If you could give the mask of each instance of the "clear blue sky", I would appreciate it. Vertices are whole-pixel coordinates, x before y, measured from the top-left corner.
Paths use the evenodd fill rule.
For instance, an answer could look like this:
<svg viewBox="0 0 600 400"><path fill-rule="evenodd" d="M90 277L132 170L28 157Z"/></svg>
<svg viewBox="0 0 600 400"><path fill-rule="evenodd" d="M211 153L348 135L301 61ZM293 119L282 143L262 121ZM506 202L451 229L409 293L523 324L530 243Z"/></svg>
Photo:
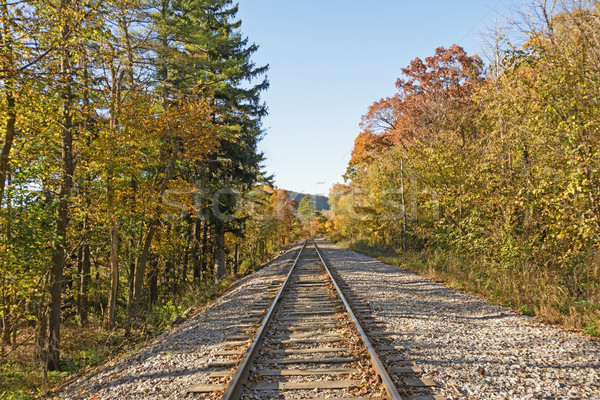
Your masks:
<svg viewBox="0 0 600 400"><path fill-rule="evenodd" d="M261 47L253 58L258 65L269 64L270 89L262 95L269 109L269 116L263 119L267 134L259 146L267 158L265 165L267 172L274 175L276 187L307 193L326 194L334 183L342 181L362 116L373 102L396 92L394 85L403 68L415 57L424 58L434 53L435 48L459 43L470 54L482 54L482 34L499 19L498 13L507 14L512 0L304 0L240 0L238 17L242 20L242 33Z"/></svg>

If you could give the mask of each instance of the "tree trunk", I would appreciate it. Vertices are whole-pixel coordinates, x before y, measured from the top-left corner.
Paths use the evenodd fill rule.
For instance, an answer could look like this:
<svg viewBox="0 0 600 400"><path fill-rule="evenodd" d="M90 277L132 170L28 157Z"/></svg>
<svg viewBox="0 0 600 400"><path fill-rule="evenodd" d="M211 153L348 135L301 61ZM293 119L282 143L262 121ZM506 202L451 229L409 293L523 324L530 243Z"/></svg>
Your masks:
<svg viewBox="0 0 600 400"><path fill-rule="evenodd" d="M110 222L110 241L111 245L110 250L110 287L107 306L107 312L105 321L107 329L112 329L115 327L119 277L119 247L118 222L114 212L114 191L112 183L114 172L112 166L107 171L106 191L108 210L108 218ZM110 114L110 131L116 136L117 130L121 108L121 93L123 74L119 72L119 68L113 65L111 69L112 84L111 89Z"/></svg>
<svg viewBox="0 0 600 400"><path fill-rule="evenodd" d="M62 168L59 189L57 195L56 228L52 254L52 263L50 271L49 294L49 306L46 339L43 351L44 357L48 370L59 370L60 341L61 303L62 288L64 283L64 271L66 259L67 235L67 230L69 222L68 208L69 204L68 200L73 184L73 176L75 168L73 153L73 110L72 81L70 60L71 56L69 49L63 44L61 51L61 76L62 126L61 134L62 144L61 154ZM62 29L62 39L65 44L70 34L70 27L66 24Z"/></svg>
<svg viewBox="0 0 600 400"><path fill-rule="evenodd" d="M201 227L200 229L201 222L199 219L195 219L193 227L193 247L192 254L193 274L193 278L195 282L201 279L201 262L200 243L200 239Z"/></svg>
<svg viewBox="0 0 600 400"><path fill-rule="evenodd" d="M132 318L137 318L143 285L144 278L150 250L151 244L156 231L155 221L153 220L144 238L142 251L135 264L135 270L133 286L133 293L132 306L130 313Z"/></svg>
<svg viewBox="0 0 600 400"><path fill-rule="evenodd" d="M3 200L6 182L9 170L9 156L12 146L14 138L16 117L15 106L15 100L10 89L7 88L5 93L6 107L6 112L5 135L4 142L0 156L0 204Z"/></svg>
<svg viewBox="0 0 600 400"><path fill-rule="evenodd" d="M237 241L236 239L236 241L234 251L233 269L233 273L234 277L237 277L238 273L239 253L239 245Z"/></svg>
<svg viewBox="0 0 600 400"><path fill-rule="evenodd" d="M130 311L133 306L133 298L135 275L135 266L137 260L132 257L129 264L128 288L128 302L127 306ZM135 241L132 237L131 242L131 249L135 249L136 245Z"/></svg>
<svg viewBox="0 0 600 400"><path fill-rule="evenodd" d="M218 221L215 225L215 262L214 266L215 282L220 281L225 275L225 228L222 222Z"/></svg>
<svg viewBox="0 0 600 400"><path fill-rule="evenodd" d="M160 203L174 170L179 151L179 144L176 139L171 159L166 169L165 177L163 179L159 193L159 204L155 207L154 214L147 232L144 238L142 251L135 264L135 270L133 286L133 298L131 304L130 315L133 319L137 318L143 285L151 244L161 217L161 212L162 208Z"/></svg>
<svg viewBox="0 0 600 400"><path fill-rule="evenodd" d="M110 254L110 287L107 307L106 326L109 329L114 329L116 320L116 313L118 293L119 276L118 253L119 248L118 227L116 221L111 221L110 238L111 247Z"/></svg>
<svg viewBox="0 0 600 400"><path fill-rule="evenodd" d="M403 225L402 234L402 247L403 251L407 251L407 222L406 205L405 201L404 180L404 174L403 157L401 157L400 162L401 186L402 210Z"/></svg>
<svg viewBox="0 0 600 400"><path fill-rule="evenodd" d="M79 323L81 327L87 325L88 313L88 289L90 278L91 265L90 256L90 248L88 244L84 244L81 249L80 272L80 278L78 307Z"/></svg>
<svg viewBox="0 0 600 400"><path fill-rule="evenodd" d="M83 238L83 244L80 248L78 259L79 286L77 304L77 309L79 322L79 326L86 326L88 321L88 289L90 280L91 264L91 257L89 243L89 225L87 215L84 219L82 228ZM83 113L85 117L84 127L88 134L87 142L87 146L91 146L92 140L94 133L94 120L92 116L89 94L90 89L89 70L88 59L84 55L83 62L83 77L82 97ZM89 170L85 176L79 184L79 189L85 200L85 207L91 208L91 200L90 195L86 191L89 186L94 179L91 172Z"/></svg>
<svg viewBox="0 0 600 400"><path fill-rule="evenodd" d="M202 252L201 265L201 280L207 278L209 266L208 259L209 261L209 256L207 253L209 249L208 242L209 226L209 222L205 221L203 224Z"/></svg>
<svg viewBox="0 0 600 400"><path fill-rule="evenodd" d="M128 287L128 302L127 306L129 311L131 311L133 304L133 297L135 277L135 271L137 260L138 259L132 256L129 262ZM136 180L132 178L130 187L133 194L133 199L137 195L138 187ZM134 249L139 246L136 239L134 235L130 235L129 241L130 249ZM136 203L134 199L131 204L131 212L136 214ZM131 317L131 312L129 312L129 317ZM126 328L129 329L129 326Z"/></svg>
<svg viewBox="0 0 600 400"><path fill-rule="evenodd" d="M11 344L11 331L12 327L11 320L10 304L11 302L10 295L8 295L2 290L2 337L2 353L0 357L4 355L4 346ZM5 284L3 281L3 288Z"/></svg>
<svg viewBox="0 0 600 400"><path fill-rule="evenodd" d="M187 283L188 279L189 261L190 257L190 253L193 249L194 244L193 229L193 225L190 225L186 233L187 239L184 253L183 258L181 263L182 267L181 280L183 284ZM177 279L176 282L177 284Z"/></svg>
<svg viewBox="0 0 600 400"><path fill-rule="evenodd" d="M16 117L15 100L13 90L13 81L15 77L12 40L10 25L10 17L8 9L7 1L2 1L2 31L0 41L4 49L3 54L4 54L2 66L4 71L3 82L6 112L4 143L0 155L0 205L3 201L6 182L9 170L9 156L14 141Z"/></svg>
<svg viewBox="0 0 600 400"><path fill-rule="evenodd" d="M153 306L157 303L158 297L158 274L157 267L158 266L154 265L149 274L149 305Z"/></svg>
<svg viewBox="0 0 600 400"><path fill-rule="evenodd" d="M3 329L3 336L4 338L2 348L2 358L4 355L4 344L9 344L5 339L9 337L10 333L11 318L10 314L10 297L5 291L7 287L6 276L2 277L3 281L1 287L3 288L2 293L2 301L4 312L2 313ZM10 243L12 240L12 227L11 218L7 218L5 222L6 231L4 232L6 243ZM12 207L11 202L9 197L6 203L6 215L10 216L12 213ZM10 177L7 182L10 186Z"/></svg>

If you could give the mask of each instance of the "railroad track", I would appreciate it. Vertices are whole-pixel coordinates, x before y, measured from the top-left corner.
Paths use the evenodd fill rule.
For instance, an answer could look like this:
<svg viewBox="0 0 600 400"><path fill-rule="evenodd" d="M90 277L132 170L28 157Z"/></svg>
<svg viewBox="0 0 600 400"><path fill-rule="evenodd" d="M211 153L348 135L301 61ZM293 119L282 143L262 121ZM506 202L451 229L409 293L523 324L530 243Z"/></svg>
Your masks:
<svg viewBox="0 0 600 400"><path fill-rule="evenodd" d="M355 299L350 290L327 264L313 241L306 241L299 251L287 275L275 280L271 286L265 287L261 300L248 309L246 318L239 321L237 334L226 337L226 349L216 353L224 359L208 364L210 384L192 385L187 391L205 399L262 399L285 398L323 399L327 398L368 399L443 400L443 396L433 394L434 382L421 376L421 370L408 360L401 346L396 346L372 315L372 310Z"/></svg>

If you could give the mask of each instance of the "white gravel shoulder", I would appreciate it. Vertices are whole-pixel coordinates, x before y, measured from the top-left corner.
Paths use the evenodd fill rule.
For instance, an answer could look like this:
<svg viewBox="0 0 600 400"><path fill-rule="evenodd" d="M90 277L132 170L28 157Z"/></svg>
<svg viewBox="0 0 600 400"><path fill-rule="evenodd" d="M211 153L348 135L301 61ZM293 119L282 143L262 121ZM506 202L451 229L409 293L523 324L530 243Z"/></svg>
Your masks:
<svg viewBox="0 0 600 400"><path fill-rule="evenodd" d="M355 293L371 305L378 320L382 322L397 342L406 348L407 357L423 369L425 377L432 378L440 386L435 390L449 399L600 399L600 343L539 322L534 318L517 314L510 309L491 304L473 296L456 291L417 275L349 250L342 249L324 241L317 241L326 258Z"/></svg>
<svg viewBox="0 0 600 400"><path fill-rule="evenodd" d="M58 399L170 399L199 398L186 392L192 384L205 383L210 372L207 368L208 363L217 359L213 354L224 349L226 335L236 332L234 327L240 319L247 316L247 308L259 300L264 291L272 281L282 278L288 271L295 255L300 246L297 244L286 253L251 275L239 280L235 287L214 302L202 312L176 327L158 337L150 344L127 355L108 362L92 371L69 385L54 397Z"/></svg>

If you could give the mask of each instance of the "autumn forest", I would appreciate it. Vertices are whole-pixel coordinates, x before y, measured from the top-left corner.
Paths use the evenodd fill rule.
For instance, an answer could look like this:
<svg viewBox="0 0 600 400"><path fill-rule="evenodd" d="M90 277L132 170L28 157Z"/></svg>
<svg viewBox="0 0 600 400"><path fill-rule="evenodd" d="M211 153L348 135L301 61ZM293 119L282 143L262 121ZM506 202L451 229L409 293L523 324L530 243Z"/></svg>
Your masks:
<svg viewBox="0 0 600 400"><path fill-rule="evenodd" d="M497 302L596 337L600 336L600 33L600 7L596 1L578 1L556 8L544 3L510 21L520 34L490 31L487 57L467 53L458 45L432 49L429 58L415 59L399 72L394 95L375 101L363 117L343 183L335 185L329 195L331 210L318 212L308 198L297 203L264 172L258 143L266 133L261 123L268 110L260 95L268 88L267 65L256 65L251 58L259 47L243 35L233 0L146 1L4 0L0 2L0 146L0 397L29 398L59 384L71 373L95 364L165 331L187 311L199 307L300 238L315 234Z"/></svg>
<svg viewBox="0 0 600 400"><path fill-rule="evenodd" d="M600 172L600 116L598 105L600 89L600 6L595 2L574 2L559 8L559 2L538 2L511 22L525 39L518 40L499 29L489 34L489 63L455 45L436 49L429 58L412 60L396 81L397 94L374 102L362 119L362 132L357 136L344 183L336 186L330 194L333 216L328 223L334 240L349 241L358 249L378 255L386 260L518 309L523 314L536 314L547 321L600 336Z"/></svg>

